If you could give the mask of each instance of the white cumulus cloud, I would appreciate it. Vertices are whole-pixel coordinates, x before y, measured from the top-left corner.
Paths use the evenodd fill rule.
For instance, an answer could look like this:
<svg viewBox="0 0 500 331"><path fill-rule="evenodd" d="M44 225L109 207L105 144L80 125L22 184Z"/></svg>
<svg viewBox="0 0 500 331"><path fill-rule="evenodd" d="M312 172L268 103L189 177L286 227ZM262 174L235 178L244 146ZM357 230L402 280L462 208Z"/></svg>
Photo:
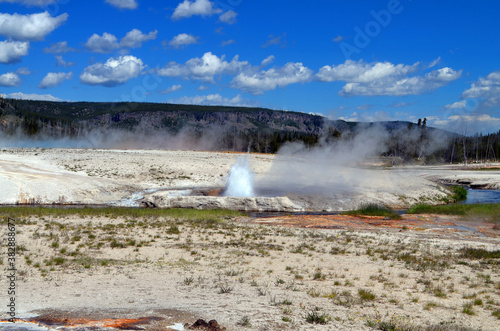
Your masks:
<svg viewBox="0 0 500 331"><path fill-rule="evenodd" d="M444 108L448 110L455 109L464 109L466 106L466 102L467 101L464 100L453 103L454 104L445 105Z"/></svg>
<svg viewBox="0 0 500 331"><path fill-rule="evenodd" d="M236 18L238 14L232 10L230 10L225 12L219 16L219 20L224 23L228 24L232 24L236 23Z"/></svg>
<svg viewBox="0 0 500 331"><path fill-rule="evenodd" d="M21 92L18 92L14 93L8 94L4 96L5 98L23 100L30 100L51 101L65 101L61 99L53 96L49 94L39 95L41 94L26 94Z"/></svg>
<svg viewBox="0 0 500 331"><path fill-rule="evenodd" d="M144 62L140 59L130 55L111 58L104 63L98 63L91 65L84 69L83 73L79 76L82 83L90 85L101 85L110 87L125 83L129 80L138 76L145 67Z"/></svg>
<svg viewBox="0 0 500 331"><path fill-rule="evenodd" d="M30 6L34 6L43 7L57 2L60 0L0 0L0 3L4 2L11 3L17 3L23 5Z"/></svg>
<svg viewBox="0 0 500 331"><path fill-rule="evenodd" d="M71 72L67 73L59 72L61 73L51 72L44 77L38 86L39 88L44 89L54 87L59 85L63 83L64 81L69 80L73 78L73 73Z"/></svg>
<svg viewBox="0 0 500 331"><path fill-rule="evenodd" d="M487 133L494 132L498 132L498 128L500 127L500 117L493 117L487 114L481 113L475 113L473 114L453 115L448 117L444 119L433 119L429 121L432 126L438 127L446 130L453 131L460 133L481 132Z"/></svg>
<svg viewBox="0 0 500 331"><path fill-rule="evenodd" d="M193 44L197 44L199 37L194 36L186 33L181 33L174 37L169 43L169 45L176 49Z"/></svg>
<svg viewBox="0 0 500 331"><path fill-rule="evenodd" d="M495 107L500 105L500 71L493 71L485 77L483 77L471 84L471 87L463 92L461 96L462 98L467 99L475 98L481 101L480 106L485 107Z"/></svg>
<svg viewBox="0 0 500 331"><path fill-rule="evenodd" d="M7 87L13 87L20 86L22 82L20 77L15 73L10 72L0 75L0 86Z"/></svg>
<svg viewBox="0 0 500 331"><path fill-rule="evenodd" d="M229 39L231 40L223 41L221 44L223 47L234 44L236 41L233 39Z"/></svg>
<svg viewBox="0 0 500 331"><path fill-rule="evenodd" d="M275 61L275 56L273 55L271 55L269 56L261 62L261 66L264 67L270 64Z"/></svg>
<svg viewBox="0 0 500 331"><path fill-rule="evenodd" d="M320 81L325 82L339 81L365 83L370 82L388 77L394 77L398 78L414 72L418 69L418 62L410 66L401 64L395 65L389 62L367 63L361 60L357 62L348 59L345 63L335 66L325 66L320 69L316 76Z"/></svg>
<svg viewBox="0 0 500 331"><path fill-rule="evenodd" d="M373 122L386 121L393 120L393 117L384 111L370 111L361 113L355 112L347 116L342 116L337 118L348 122ZM363 111L365 107L361 106L356 109Z"/></svg>
<svg viewBox="0 0 500 331"><path fill-rule="evenodd" d="M122 9L136 9L138 6L137 2L134 0L106 0L106 4L107 3L115 7Z"/></svg>
<svg viewBox="0 0 500 331"><path fill-rule="evenodd" d="M181 98L175 99L171 99L167 101L168 103L179 104L184 104L207 105L229 106L233 106L248 107L255 106L255 103L243 99L241 95L239 94L232 98L228 98L224 97L219 94L212 94L208 95L196 96L190 97L186 96Z"/></svg>
<svg viewBox="0 0 500 331"><path fill-rule="evenodd" d="M85 45L88 50L92 52L99 53L109 53L119 48L119 44L117 38L112 34L104 32L102 36L97 34L93 34L87 41Z"/></svg>
<svg viewBox="0 0 500 331"><path fill-rule="evenodd" d="M176 92L182 89L182 86L180 85L174 85L164 90L159 92L161 94L167 94L171 93Z"/></svg>
<svg viewBox="0 0 500 331"><path fill-rule="evenodd" d="M281 45L281 47L285 47L287 43L286 37L286 33L285 33L282 35L277 36L273 35L269 35L268 38L269 38L267 42L262 45L263 48L266 48L272 46L276 46Z"/></svg>
<svg viewBox="0 0 500 331"><path fill-rule="evenodd" d="M137 29L134 29L130 31L121 39L120 44L120 46L126 48L137 48L141 47L143 43L147 41L156 39L158 31L157 30L149 32L148 34L145 34L141 31Z"/></svg>
<svg viewBox="0 0 500 331"><path fill-rule="evenodd" d="M284 87L291 84L308 82L312 80L313 76L313 72L301 63L287 63L285 66L272 68L268 70L252 73L246 72L242 72L232 79L231 86L234 88L239 89L254 94L262 94L266 91L273 90L279 87Z"/></svg>
<svg viewBox="0 0 500 331"><path fill-rule="evenodd" d="M29 46L29 42L11 41L0 41L0 63L8 64L15 63L20 61L22 57L28 54Z"/></svg>
<svg viewBox="0 0 500 331"><path fill-rule="evenodd" d="M461 77L462 70L457 71L447 67L435 70L423 75L414 75L420 68L420 64L416 63L412 65L399 64L395 65L389 62L384 62L366 63L362 60L358 61L347 60L345 63L335 66L323 66L316 75L317 80L324 82L341 81L347 82L338 94L344 96L373 96L388 95L393 96L414 95L438 89Z"/></svg>
<svg viewBox="0 0 500 331"><path fill-rule="evenodd" d="M55 55L55 57L57 61L56 65L59 67L70 67L76 65L76 63L72 62L68 62L63 59L62 55Z"/></svg>
<svg viewBox="0 0 500 331"><path fill-rule="evenodd" d="M51 44L51 46L49 47L44 48L44 52L46 53L53 54L61 54L69 52L72 52L77 51L73 48L69 47L67 41L60 41L62 42L58 42L55 44Z"/></svg>
<svg viewBox="0 0 500 331"><path fill-rule="evenodd" d="M223 12L219 9L215 8L214 3L208 0L195 0L193 1L185 0L177 6L172 16L172 20L176 20L184 18L188 18L194 16L200 16L205 17L214 15Z"/></svg>
<svg viewBox="0 0 500 331"><path fill-rule="evenodd" d="M49 34L65 22L69 15L65 13L56 17L52 17L46 10L46 12L26 15L0 13L0 35L17 40L22 40L37 41L42 40Z"/></svg>
<svg viewBox="0 0 500 331"><path fill-rule="evenodd" d="M145 34L141 31L137 29L133 29L126 34L119 42L116 36L112 34L106 32L101 36L97 34L93 34L87 41L85 45L88 50L92 52L99 53L110 53L120 48L137 48L141 47L143 43L147 41L156 39L158 31L157 30L149 32L148 34Z"/></svg>
<svg viewBox="0 0 500 331"><path fill-rule="evenodd" d="M21 67L16 70L16 74L21 75L30 75L31 73L32 72L28 69L30 68L25 67Z"/></svg>
<svg viewBox="0 0 500 331"><path fill-rule="evenodd" d="M235 56L230 62L226 61L224 55L220 57L209 52L207 52L200 58L195 58L188 60L185 64L181 64L174 62L170 62L164 67L157 70L158 76L177 77L182 77L186 79L199 80L201 81L215 83L214 76L225 75L232 75L240 72L245 68L249 68L250 64L246 61L239 61L239 57Z"/></svg>

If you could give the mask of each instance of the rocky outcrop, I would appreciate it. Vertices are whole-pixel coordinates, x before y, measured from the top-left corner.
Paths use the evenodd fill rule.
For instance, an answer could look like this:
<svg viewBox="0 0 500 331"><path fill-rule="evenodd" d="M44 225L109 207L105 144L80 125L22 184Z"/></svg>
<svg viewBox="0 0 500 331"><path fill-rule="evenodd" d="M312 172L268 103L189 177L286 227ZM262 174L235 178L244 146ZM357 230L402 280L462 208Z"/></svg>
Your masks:
<svg viewBox="0 0 500 331"><path fill-rule="evenodd" d="M304 208L294 203L287 197L258 197L246 198L228 197L206 196L188 196L170 197L157 193L145 197L141 202L144 205L151 206L155 206L159 208L181 208L204 209L224 209L242 211L267 212L299 212L304 210Z"/></svg>

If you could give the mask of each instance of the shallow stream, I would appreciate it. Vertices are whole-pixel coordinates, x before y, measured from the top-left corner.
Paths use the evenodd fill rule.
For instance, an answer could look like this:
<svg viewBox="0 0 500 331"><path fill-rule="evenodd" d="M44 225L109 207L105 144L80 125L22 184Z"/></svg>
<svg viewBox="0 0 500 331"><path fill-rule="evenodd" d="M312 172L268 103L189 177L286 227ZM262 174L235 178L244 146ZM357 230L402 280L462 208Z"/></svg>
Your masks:
<svg viewBox="0 0 500 331"><path fill-rule="evenodd" d="M459 203L466 204L489 203L500 203L500 190L493 190L473 189L468 189L467 199L464 201Z"/></svg>

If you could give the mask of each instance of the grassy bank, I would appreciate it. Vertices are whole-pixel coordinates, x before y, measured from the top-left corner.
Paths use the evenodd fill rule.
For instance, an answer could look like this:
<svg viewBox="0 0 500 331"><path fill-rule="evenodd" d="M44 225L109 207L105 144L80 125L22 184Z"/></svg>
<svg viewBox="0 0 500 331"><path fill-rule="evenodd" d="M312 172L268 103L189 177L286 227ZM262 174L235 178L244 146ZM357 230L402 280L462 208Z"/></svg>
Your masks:
<svg viewBox="0 0 500 331"><path fill-rule="evenodd" d="M495 204L471 204L469 205L461 204L443 205L435 206L424 204L420 204L415 206L411 208L406 212L409 214L436 214L453 215L457 215L476 218L481 218L491 222L500 223L500 203Z"/></svg>
<svg viewBox="0 0 500 331"><path fill-rule="evenodd" d="M342 215L361 216L381 216L389 218L389 219L398 220L402 219L401 215L398 214L386 207L375 204L368 204L360 207L359 209L342 213Z"/></svg>
<svg viewBox="0 0 500 331"><path fill-rule="evenodd" d="M18 218L32 216L40 217L47 216L61 217L68 216L93 217L131 217L135 218L146 217L166 217L189 220L214 220L235 217L245 215L239 212L227 210L206 210L184 209L154 209L136 208L114 207L90 208L92 207L74 208L58 208L17 206L15 207L0 207L0 217L5 218L5 217Z"/></svg>

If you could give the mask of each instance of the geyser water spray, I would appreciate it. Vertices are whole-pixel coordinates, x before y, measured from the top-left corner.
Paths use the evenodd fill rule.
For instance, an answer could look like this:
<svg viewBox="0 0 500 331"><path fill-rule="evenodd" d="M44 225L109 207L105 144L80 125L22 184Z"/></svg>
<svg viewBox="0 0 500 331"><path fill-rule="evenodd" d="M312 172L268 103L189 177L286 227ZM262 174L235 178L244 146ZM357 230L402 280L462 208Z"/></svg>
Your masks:
<svg viewBox="0 0 500 331"><path fill-rule="evenodd" d="M248 156L244 157L239 157L235 163L231 168L229 174L225 192L224 191L224 196L241 197L254 197L253 180L254 180L252 170L251 172L249 162Z"/></svg>

